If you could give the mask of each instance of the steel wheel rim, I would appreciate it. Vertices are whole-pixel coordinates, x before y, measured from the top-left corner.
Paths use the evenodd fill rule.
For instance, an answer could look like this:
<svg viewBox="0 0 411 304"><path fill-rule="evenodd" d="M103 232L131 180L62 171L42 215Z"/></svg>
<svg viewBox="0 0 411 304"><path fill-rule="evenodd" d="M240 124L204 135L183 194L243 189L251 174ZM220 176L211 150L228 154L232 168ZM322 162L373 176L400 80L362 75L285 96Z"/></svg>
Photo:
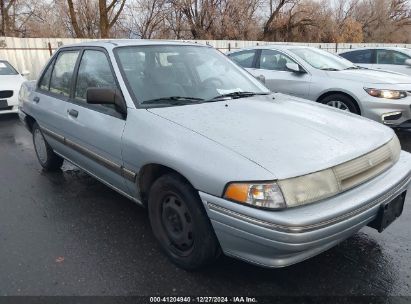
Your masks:
<svg viewBox="0 0 411 304"><path fill-rule="evenodd" d="M39 129L36 129L34 132L34 142L36 153L39 159L42 163L46 163L47 161L47 150L46 143L42 134Z"/></svg>
<svg viewBox="0 0 411 304"><path fill-rule="evenodd" d="M350 112L350 110L348 106L343 102L339 100L333 100L326 103L327 105L344 111Z"/></svg>
<svg viewBox="0 0 411 304"><path fill-rule="evenodd" d="M161 208L161 221L169 244L168 245L172 252L180 256L187 256L192 250L194 246L193 229L192 217L184 201L174 194L171 193L166 195L162 201Z"/></svg>

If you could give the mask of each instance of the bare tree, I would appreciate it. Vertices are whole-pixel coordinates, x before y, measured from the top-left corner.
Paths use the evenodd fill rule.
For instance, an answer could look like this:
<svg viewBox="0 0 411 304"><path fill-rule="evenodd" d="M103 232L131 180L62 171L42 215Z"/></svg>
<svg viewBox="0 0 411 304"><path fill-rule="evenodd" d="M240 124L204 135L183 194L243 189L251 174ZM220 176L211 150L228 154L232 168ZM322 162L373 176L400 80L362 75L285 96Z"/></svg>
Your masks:
<svg viewBox="0 0 411 304"><path fill-rule="evenodd" d="M216 7L217 13L215 17L215 21L211 30L214 39L229 39L234 40L239 39L243 40L252 39L256 39L259 31L259 23L257 17L257 11L260 6L260 0L221 0L217 8Z"/></svg>
<svg viewBox="0 0 411 304"><path fill-rule="evenodd" d="M110 35L110 30L116 23L125 6L126 0L112 0L110 4L105 0L99 0L100 34L100 38L108 38Z"/></svg>
<svg viewBox="0 0 411 304"><path fill-rule="evenodd" d="M91 26L96 22L95 7L95 1L78 1L75 3L71 0L67 0L67 4L68 8L71 25L77 38L83 38L87 35L88 37L92 33L94 33L94 26ZM110 31L118 20L125 6L126 0L112 0L108 4L106 0L98 0L98 30L100 38L110 38ZM83 24L81 24L81 18L83 18Z"/></svg>
<svg viewBox="0 0 411 304"><path fill-rule="evenodd" d="M217 8L219 0L171 0L171 4L177 9L183 13L189 28L194 39L205 39L210 38L210 31L213 25L214 20L216 16Z"/></svg>
<svg viewBox="0 0 411 304"><path fill-rule="evenodd" d="M0 0L0 35L24 37L68 37L89 38L132 37L150 38L257 40L315 42L411 42L411 0L41 0Z"/></svg>
<svg viewBox="0 0 411 304"><path fill-rule="evenodd" d="M16 0L0 0L1 18L1 25L0 32L2 36L13 34L14 29L14 25L13 20L11 14L11 10L15 10Z"/></svg>
<svg viewBox="0 0 411 304"><path fill-rule="evenodd" d="M166 0L137 0L127 6L125 14L128 15L128 25L124 26L128 29L130 36L136 36L143 39L150 39L154 37L158 36L157 32L160 31L162 26L164 26L164 22L166 11Z"/></svg>
<svg viewBox="0 0 411 304"><path fill-rule="evenodd" d="M283 9L288 5L294 6L295 5L301 1L299 0L270 0L269 2L269 6L270 14L266 22L264 23L262 36L263 40L265 40L269 38L269 36L275 36L275 31L273 30L273 26L274 22L279 16L282 10Z"/></svg>

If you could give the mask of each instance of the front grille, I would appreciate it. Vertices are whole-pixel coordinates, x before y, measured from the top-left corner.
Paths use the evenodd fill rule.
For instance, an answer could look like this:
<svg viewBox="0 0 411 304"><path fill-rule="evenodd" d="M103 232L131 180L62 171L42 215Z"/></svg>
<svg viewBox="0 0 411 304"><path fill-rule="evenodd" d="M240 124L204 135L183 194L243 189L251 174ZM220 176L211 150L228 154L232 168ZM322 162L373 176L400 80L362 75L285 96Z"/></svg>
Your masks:
<svg viewBox="0 0 411 304"><path fill-rule="evenodd" d="M9 98L13 96L13 91L11 90L3 90L5 91L0 91L0 99L5 98Z"/></svg>
<svg viewBox="0 0 411 304"><path fill-rule="evenodd" d="M0 107L0 112L3 111L8 111L13 109L13 106L7 106L9 107L1 108Z"/></svg>
<svg viewBox="0 0 411 304"><path fill-rule="evenodd" d="M337 166L333 168L336 177L342 191L347 190L365 182L383 172L392 166L398 159L401 149L397 137L393 137L395 138L387 144L361 157Z"/></svg>

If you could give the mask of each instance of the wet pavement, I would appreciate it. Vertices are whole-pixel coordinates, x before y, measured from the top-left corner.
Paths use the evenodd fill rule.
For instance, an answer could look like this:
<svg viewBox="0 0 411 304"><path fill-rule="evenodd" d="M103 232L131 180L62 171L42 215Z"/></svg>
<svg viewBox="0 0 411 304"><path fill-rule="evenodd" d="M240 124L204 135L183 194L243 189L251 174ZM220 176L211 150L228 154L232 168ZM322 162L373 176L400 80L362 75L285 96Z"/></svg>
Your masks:
<svg viewBox="0 0 411 304"><path fill-rule="evenodd" d="M198 295L202 296L221 295L251 295L411 295L411 200L408 196L403 216L382 234L367 228L330 250L312 259L284 269L267 270L225 257L204 271L192 273L179 269L169 262L161 252L152 235L146 211L69 164L65 164L61 173L44 173L36 160L30 135L19 122L16 116L2 116L0 120L0 295ZM411 151L411 133L400 133L402 147Z"/></svg>

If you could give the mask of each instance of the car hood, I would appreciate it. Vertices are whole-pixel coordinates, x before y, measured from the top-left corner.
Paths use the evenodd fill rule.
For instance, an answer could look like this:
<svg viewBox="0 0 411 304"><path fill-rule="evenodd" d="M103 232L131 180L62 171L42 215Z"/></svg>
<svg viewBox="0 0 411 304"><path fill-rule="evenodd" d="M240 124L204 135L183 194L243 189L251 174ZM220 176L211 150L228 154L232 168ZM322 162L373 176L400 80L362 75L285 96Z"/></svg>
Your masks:
<svg viewBox="0 0 411 304"><path fill-rule="evenodd" d="M261 166L272 173L276 178L281 179L303 175L325 169L350 160L360 156L383 145L393 137L393 131L382 125L367 119L308 101L295 98L281 94L277 94L269 96L262 96L203 104L149 109L153 113L204 136Z"/></svg>
<svg viewBox="0 0 411 304"><path fill-rule="evenodd" d="M21 84L26 80L20 75L18 74L16 75L0 75L0 90L15 90L18 92L20 88Z"/></svg>
<svg viewBox="0 0 411 304"><path fill-rule="evenodd" d="M331 77L337 79L352 80L352 81L368 83L373 84L411 84L411 78L407 75L402 74L394 72L377 70L369 69L359 69L357 70L346 70L331 72L326 73Z"/></svg>

